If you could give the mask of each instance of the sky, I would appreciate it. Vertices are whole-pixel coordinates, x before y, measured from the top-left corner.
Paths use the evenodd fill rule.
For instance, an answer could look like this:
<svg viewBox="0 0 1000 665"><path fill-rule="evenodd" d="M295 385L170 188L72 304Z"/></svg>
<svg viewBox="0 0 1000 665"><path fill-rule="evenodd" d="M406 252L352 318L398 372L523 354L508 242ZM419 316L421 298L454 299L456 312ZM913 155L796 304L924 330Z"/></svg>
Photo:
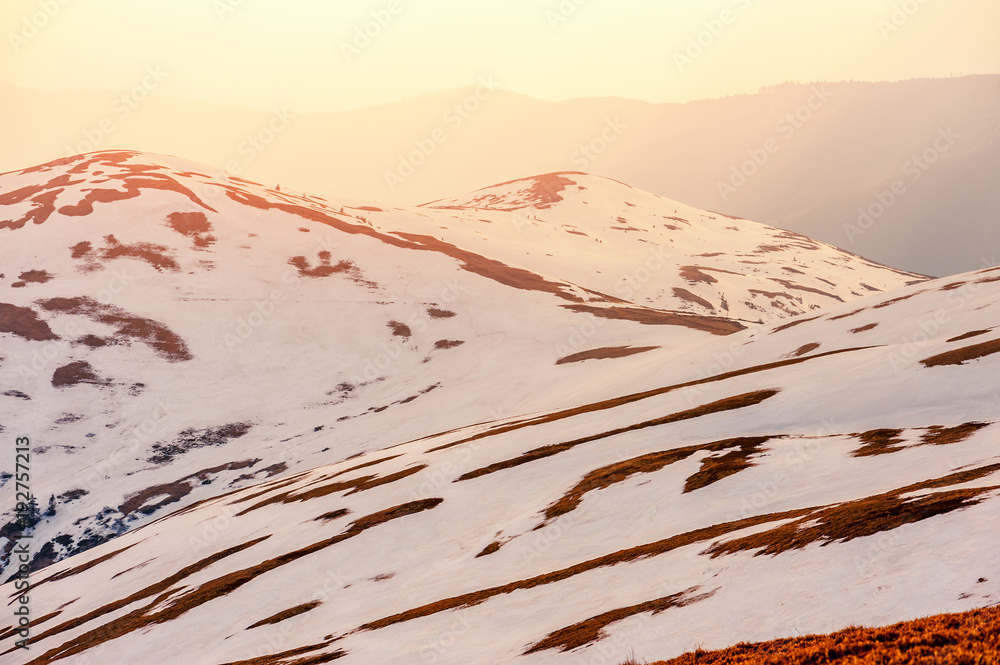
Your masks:
<svg viewBox="0 0 1000 665"><path fill-rule="evenodd" d="M1000 3L992 0L519 0L2 0L0 23L5 43L0 45L0 81L41 91L90 89L127 90L142 83L151 69L162 73L155 93L265 109L280 105L302 112L345 110L396 101L428 92L461 88L489 76L503 89L547 100L617 96L653 102L678 102L756 92L760 87L788 81L885 80L1000 72Z"/></svg>

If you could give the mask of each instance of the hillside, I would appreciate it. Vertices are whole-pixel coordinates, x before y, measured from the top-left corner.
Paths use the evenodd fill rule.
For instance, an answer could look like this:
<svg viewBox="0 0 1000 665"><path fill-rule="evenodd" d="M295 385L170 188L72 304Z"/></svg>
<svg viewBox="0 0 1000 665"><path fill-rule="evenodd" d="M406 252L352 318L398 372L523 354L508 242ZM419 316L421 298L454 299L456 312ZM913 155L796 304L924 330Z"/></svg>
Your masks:
<svg viewBox="0 0 1000 665"><path fill-rule="evenodd" d="M998 603L1000 566L992 553L1000 518L1000 460L996 422L1000 277L995 268L928 282L780 230L697 210L601 178L564 173L525 179L420 207L396 208L288 194L170 158L131 152L90 154L0 176L2 384L3 435L32 437L35 495L57 497L55 511L37 526L35 563L31 652L13 651L13 634L0 619L4 663L143 662L150 655L195 665L349 663L573 663L588 659L669 658L690 651L975 609ZM613 291L623 267L672 241L675 248L632 299ZM681 307L673 290L690 265L711 276L740 265L740 274L687 285L712 308ZM751 286L787 279L804 313L788 317L787 298L748 299ZM479 242L476 226L527 218L531 231ZM732 307L756 301L763 324L722 316L721 298ZM4 506L14 505L10 477L0 480ZM741 264L772 242L764 263ZM606 256L611 278L576 266L597 267ZM825 278L838 298L811 292Z"/></svg>

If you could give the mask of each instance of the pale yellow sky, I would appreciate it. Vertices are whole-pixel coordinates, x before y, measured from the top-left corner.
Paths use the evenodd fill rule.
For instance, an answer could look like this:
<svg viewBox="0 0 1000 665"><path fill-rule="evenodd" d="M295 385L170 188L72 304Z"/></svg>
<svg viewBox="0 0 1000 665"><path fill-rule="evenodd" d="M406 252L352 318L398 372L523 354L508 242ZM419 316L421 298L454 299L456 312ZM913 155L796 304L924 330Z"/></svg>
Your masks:
<svg viewBox="0 0 1000 665"><path fill-rule="evenodd" d="M884 80L1000 72L1000 2L992 0L415 0L2 0L0 21L5 43L0 46L0 81L45 91L72 89L128 89L142 82L150 66L164 73L154 93L268 108L281 104L300 112L356 108L439 90L473 85L481 75L491 75L503 89L549 100L597 96L621 96L654 102L679 101L757 91L759 87L788 80Z"/></svg>

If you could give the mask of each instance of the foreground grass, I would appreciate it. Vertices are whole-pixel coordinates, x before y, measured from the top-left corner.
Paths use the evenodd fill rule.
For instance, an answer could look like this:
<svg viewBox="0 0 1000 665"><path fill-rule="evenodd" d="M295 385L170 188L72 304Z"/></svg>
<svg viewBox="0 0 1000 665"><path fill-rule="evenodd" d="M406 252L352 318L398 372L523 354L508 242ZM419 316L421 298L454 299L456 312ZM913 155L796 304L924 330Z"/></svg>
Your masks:
<svg viewBox="0 0 1000 665"><path fill-rule="evenodd" d="M700 650L666 661L661 661L651 665L814 665L832 663L847 665L989 665L1000 664L1000 605L963 613L939 615L879 628L852 627L827 635L816 635L750 644L744 643L722 650L709 652Z"/></svg>

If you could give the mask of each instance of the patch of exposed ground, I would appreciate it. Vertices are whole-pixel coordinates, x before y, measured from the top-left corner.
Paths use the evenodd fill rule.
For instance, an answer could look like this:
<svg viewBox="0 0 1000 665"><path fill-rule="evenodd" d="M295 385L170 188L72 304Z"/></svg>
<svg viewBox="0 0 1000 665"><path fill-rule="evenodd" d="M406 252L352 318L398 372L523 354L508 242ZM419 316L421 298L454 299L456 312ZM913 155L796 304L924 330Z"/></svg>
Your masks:
<svg viewBox="0 0 1000 665"><path fill-rule="evenodd" d="M118 509L127 518L135 513L150 515L165 506L179 501L186 496L196 487L211 482L211 476L221 472L239 470L252 467L260 461L259 459L250 459L242 461L233 462L201 470L173 482L153 486L129 495ZM159 499L152 503L153 499Z"/></svg>
<svg viewBox="0 0 1000 665"><path fill-rule="evenodd" d="M809 343L804 345L803 345L790 353L785 357L799 357L811 352L819 348L821 344L817 343Z"/></svg>
<svg viewBox="0 0 1000 665"><path fill-rule="evenodd" d="M932 492L913 498L902 498L907 494L976 480L1000 471L1000 464L994 464L914 484L888 492L813 510L810 514L769 530L715 544L705 552L714 557L744 551L754 551L755 555L776 555L790 550L801 549L817 541L821 546L836 542L844 542L892 530L904 525L972 506L981 502L982 495L1000 489L1000 485L994 486Z"/></svg>
<svg viewBox="0 0 1000 665"><path fill-rule="evenodd" d="M214 562L204 560L126 599L105 606L80 619L60 625L35 639L41 640L48 636L91 621L95 618L158 594L150 603L79 635L25 665L45 665L90 649L151 625L170 621L214 599L228 594L266 573L356 536L369 529L393 520L434 508L444 501L439 498L430 498L396 506L359 518L340 534L264 561L256 565L229 573L208 581L195 588L178 593L177 583ZM264 540L267 536L215 555L222 558ZM328 645L325 643L308 648L315 651ZM285 660L272 660L273 663L285 663ZM297 661L300 665L310 661ZM312 660L316 663L328 661Z"/></svg>
<svg viewBox="0 0 1000 665"><path fill-rule="evenodd" d="M54 387L60 388L82 384L87 384L99 386L107 386L111 383L108 379L104 379L98 376L91 365L85 361L78 361L58 368L54 371L51 383Z"/></svg>
<svg viewBox="0 0 1000 665"><path fill-rule="evenodd" d="M717 335L729 335L743 330L747 327L735 320L719 317L703 316L662 310L623 306L599 307L591 305L578 304L574 305L563 305L564 308L574 311L591 314L600 318L626 320L634 321L646 325L672 325L685 327Z"/></svg>
<svg viewBox="0 0 1000 665"><path fill-rule="evenodd" d="M981 330L977 330L968 332L946 340L946 343L951 343L959 341L963 341L967 339L986 334L990 333L992 329L985 329Z"/></svg>
<svg viewBox="0 0 1000 665"><path fill-rule="evenodd" d="M216 238L212 234L212 226L204 212L176 212L167 216L165 220L166 224L175 231L191 239L197 248L207 248L216 242Z"/></svg>
<svg viewBox="0 0 1000 665"><path fill-rule="evenodd" d="M242 423L232 423L225 425L197 430L190 428L179 433L177 438L172 443L155 443L151 448L152 455L146 461L155 464L164 464L170 462L174 458L194 449L226 445L230 440L239 438L247 434L252 428L253 424L244 422Z"/></svg>
<svg viewBox="0 0 1000 665"><path fill-rule="evenodd" d="M631 431L639 430L701 417L712 414L755 406L780 393L779 389L767 389L743 394L723 399L666 416L622 427L559 444L552 444L531 450L519 456L470 471L457 478L456 482L469 480L559 454L581 445Z"/></svg>
<svg viewBox="0 0 1000 665"><path fill-rule="evenodd" d="M22 288L31 283L43 284L52 280L54 276L46 270L36 270L28 270L19 274L19 281L11 283L11 288Z"/></svg>
<svg viewBox="0 0 1000 665"><path fill-rule="evenodd" d="M592 644L606 637L604 630L607 626L636 615L648 613L654 615L675 607L683 607L713 596L713 592L694 596L697 586L686 591L673 594L669 596L605 612L549 634L545 638L534 644L525 651L525 655L558 648L561 653Z"/></svg>
<svg viewBox="0 0 1000 665"><path fill-rule="evenodd" d="M434 345L434 349L442 350L451 349L460 346L466 342L459 340L437 340Z"/></svg>
<svg viewBox="0 0 1000 665"><path fill-rule="evenodd" d="M236 516L240 516L266 506L281 503L302 502L336 493L342 492L346 495L362 492L406 478L419 472L426 468L427 464L420 464L385 476L367 475L345 481L317 485L310 488L301 488L276 494L251 506L240 511Z"/></svg>
<svg viewBox="0 0 1000 665"><path fill-rule="evenodd" d="M704 299L688 290L680 287L673 287L672 290L674 296L684 301L704 307L711 310L716 309L709 301Z"/></svg>
<svg viewBox="0 0 1000 665"><path fill-rule="evenodd" d="M46 341L59 339L44 320L39 319L37 313L29 308L16 306L8 303L0 303L0 333L9 333L30 341Z"/></svg>
<svg viewBox="0 0 1000 665"><path fill-rule="evenodd" d="M146 344L161 357L172 362L188 361L193 357L183 339L158 322L132 315L123 309L95 301L87 297L54 298L38 302L44 310L64 314L84 316L103 324L117 328L114 341L126 343L134 340Z"/></svg>
<svg viewBox="0 0 1000 665"><path fill-rule="evenodd" d="M752 453L760 451L761 447L771 437L753 437L728 439L705 444L699 444L646 454L602 467L590 472L570 490L544 511L545 523L574 510L578 507L587 493L603 489L626 480L636 474L654 473L676 462L681 461L700 451L719 452L734 448L745 457ZM712 459L720 460L722 458L706 458L702 463L702 469L687 480L685 491L690 491L709 484L749 466L749 461L745 466L723 473L727 462L711 463Z"/></svg>
<svg viewBox="0 0 1000 665"><path fill-rule="evenodd" d="M309 603L302 604L285 610L266 618L256 622L245 629L248 630L266 625L272 625L310 611L321 605L321 601L317 600Z"/></svg>
<svg viewBox="0 0 1000 665"><path fill-rule="evenodd" d="M919 361L926 367L953 365L959 365L1000 352L1000 339L998 339L957 349L932 356Z"/></svg>
<svg viewBox="0 0 1000 665"><path fill-rule="evenodd" d="M856 435L863 445L851 453L853 457L858 457L880 455L899 451L905 448L898 445L904 441L900 436L903 430L882 428L870 430Z"/></svg>
<svg viewBox="0 0 1000 665"><path fill-rule="evenodd" d="M392 334L395 336L401 337L405 339L412 336L412 331L409 326L398 321L393 320L388 322L387 326L392 330Z"/></svg>
<svg viewBox="0 0 1000 665"><path fill-rule="evenodd" d="M634 347L626 346L617 346L615 347L604 347L583 351L566 356L557 360L556 365L572 363L595 359L608 359L625 357L642 353L661 348L658 346Z"/></svg>
<svg viewBox="0 0 1000 665"><path fill-rule="evenodd" d="M659 661L653 665L812 665L820 663L835 665L883 665L890 663L921 665L996 665L1000 660L1000 605L962 613L937 615L882 627L851 627L826 635L813 635L755 643L742 643L722 650L709 652L700 649L666 661Z"/></svg>
<svg viewBox="0 0 1000 665"><path fill-rule="evenodd" d="M874 322L869 324L856 328L850 330L850 332L856 334L867 331L873 329L878 326L878 322Z"/></svg>
<svg viewBox="0 0 1000 665"><path fill-rule="evenodd" d="M706 378L649 390L537 416L522 419L506 424L451 442L432 448L426 452L434 452L465 444L477 440L540 424L556 421L580 415L614 408L682 389L722 381L741 376L772 370L834 355L868 349L873 347L851 347L799 358L787 359L765 364L735 370Z"/></svg>

